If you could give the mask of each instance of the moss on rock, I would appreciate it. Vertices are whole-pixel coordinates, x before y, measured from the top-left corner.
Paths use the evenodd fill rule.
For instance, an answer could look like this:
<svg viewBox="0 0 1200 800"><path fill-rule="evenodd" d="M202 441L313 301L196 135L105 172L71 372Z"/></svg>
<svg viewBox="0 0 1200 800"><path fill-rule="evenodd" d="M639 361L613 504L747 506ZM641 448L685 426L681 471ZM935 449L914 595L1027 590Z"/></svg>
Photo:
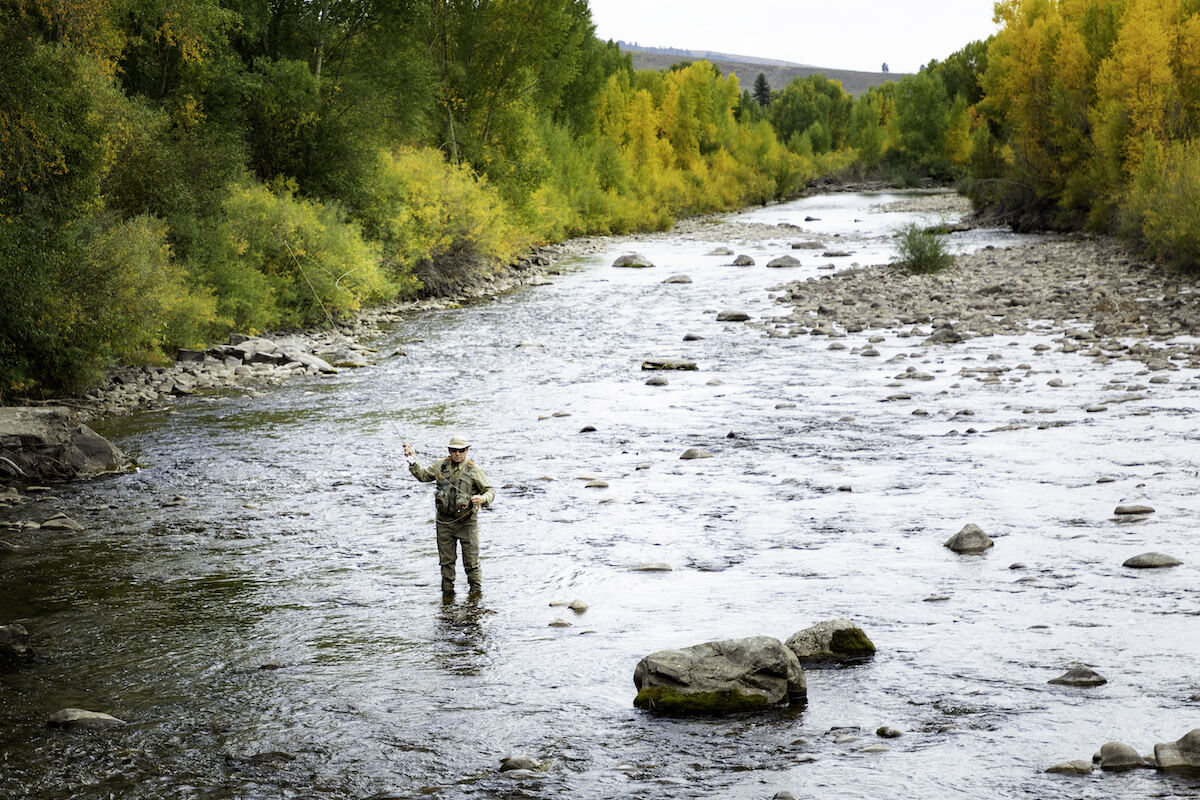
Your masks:
<svg viewBox="0 0 1200 800"><path fill-rule="evenodd" d="M873 656L876 650L875 646L862 630L856 627L844 628L833 631L830 642L830 649L833 653L859 657L866 657Z"/></svg>
<svg viewBox="0 0 1200 800"><path fill-rule="evenodd" d="M634 706L647 710L678 715L719 715L745 711L756 711L765 709L769 704L763 695L743 693L731 690L708 692L685 693L663 686L641 688L634 700Z"/></svg>

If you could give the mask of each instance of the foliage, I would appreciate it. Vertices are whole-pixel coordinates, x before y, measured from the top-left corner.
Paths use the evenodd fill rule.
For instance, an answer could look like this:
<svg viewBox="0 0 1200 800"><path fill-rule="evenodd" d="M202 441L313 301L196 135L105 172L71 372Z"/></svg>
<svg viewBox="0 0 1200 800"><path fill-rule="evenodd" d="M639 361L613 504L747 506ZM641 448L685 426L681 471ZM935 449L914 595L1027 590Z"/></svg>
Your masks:
<svg viewBox="0 0 1200 800"><path fill-rule="evenodd" d="M924 228L915 224L908 224L898 234L897 257L891 265L912 273L925 274L939 272L953 265L954 257L948 250L944 235L935 230Z"/></svg>
<svg viewBox="0 0 1200 800"><path fill-rule="evenodd" d="M1187 230L1196 223L1182 199L1188 197L1194 177L1188 158L1200 133L1200 6L1190 0L1010 0L997 4L997 19L1003 26L988 49L979 111L991 135L974 138L987 152L972 155L972 197L1021 226L1088 227L1104 231L1125 231L1151 252L1181 265L1193 262L1195 239ZM1171 208L1172 218L1160 212Z"/></svg>
<svg viewBox="0 0 1200 800"><path fill-rule="evenodd" d="M819 154L841 148L844 143L853 101L843 90L840 83L828 79L821 75L814 75L795 79L782 90L771 107L771 120L778 136L794 150L805 155Z"/></svg>
<svg viewBox="0 0 1200 800"><path fill-rule="evenodd" d="M772 99L772 92L768 81L764 73L760 72L755 79L753 90L753 96L758 105L763 107L770 106Z"/></svg>
<svg viewBox="0 0 1200 800"><path fill-rule="evenodd" d="M1146 147L1124 213L1124 232L1143 245L1148 254L1180 268L1195 272L1200 269L1200 141L1174 142L1163 148L1147 136Z"/></svg>
<svg viewBox="0 0 1200 800"><path fill-rule="evenodd" d="M1003 122L976 110L977 78L990 52L977 45L928 68L929 75L908 89L882 87L854 100L836 83L818 75L772 92L763 75L749 91L705 61L680 64L665 72L637 72L615 43L596 40L587 0L514 0L505 3L331 0L310 3L287 0L0 0L0 44L7 56L0 78L0 362L0 393L80 390L114 360L163 360L177 347L241 331L328 323L366 304L419 294L449 292L491 272L531 244L580 234L665 229L678 217L787 199L823 175L896 168L952 175L967 162L992 171L1008 167ZM1136 133L1200 118L1200 90L1178 89L1179 113L1139 112L1128 117ZM1104 49L1122 53L1114 15L1098 14L1084 47L1092 79ZM1170 69L1190 76L1199 39L1190 27L1172 56ZM1101 152L1128 158L1128 129L1114 124ZM1108 102L1128 105L1127 88L1115 71L1104 85ZM915 91L927 85L944 87L942 94Z"/></svg>
<svg viewBox="0 0 1200 800"><path fill-rule="evenodd" d="M220 319L235 328L256 330L313 325L336 320L368 303L376 303L394 297L398 288L382 270L378 244L364 239L359 226L344 219L337 207L296 197L293 184L277 185L274 190L256 182L232 186L223 206L223 214L192 266L217 293Z"/></svg>
<svg viewBox="0 0 1200 800"><path fill-rule="evenodd" d="M508 263L523 243L506 216L506 209L497 191L463 165L447 165L438 152L427 148L400 148L394 151L377 153L378 165L367 188L371 197L360 201L360 210L370 236L381 245L381 265L398 288L405 293L413 293L420 286L440 292L453 288L453 284L497 263Z"/></svg>

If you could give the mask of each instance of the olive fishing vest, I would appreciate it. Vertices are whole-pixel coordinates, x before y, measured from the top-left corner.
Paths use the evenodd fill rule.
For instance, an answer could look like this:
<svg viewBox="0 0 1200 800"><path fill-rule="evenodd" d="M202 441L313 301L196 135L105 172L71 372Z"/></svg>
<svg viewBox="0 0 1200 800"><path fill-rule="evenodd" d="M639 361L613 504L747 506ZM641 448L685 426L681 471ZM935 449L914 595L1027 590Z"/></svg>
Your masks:
<svg viewBox="0 0 1200 800"><path fill-rule="evenodd" d="M453 519L465 519L475 512L470 499L475 494L474 461L468 461L456 472L452 461L446 457L439 465L436 471L436 488L434 498L439 517Z"/></svg>

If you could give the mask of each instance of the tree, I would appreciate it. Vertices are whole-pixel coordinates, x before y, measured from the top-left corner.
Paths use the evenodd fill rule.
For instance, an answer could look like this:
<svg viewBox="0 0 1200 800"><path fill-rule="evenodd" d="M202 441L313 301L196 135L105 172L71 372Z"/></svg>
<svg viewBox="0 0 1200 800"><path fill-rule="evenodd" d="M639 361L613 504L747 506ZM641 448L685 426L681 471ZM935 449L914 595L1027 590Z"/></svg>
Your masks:
<svg viewBox="0 0 1200 800"><path fill-rule="evenodd" d="M755 79L753 90L753 96L760 106L765 107L771 104L772 97L771 90L764 73L760 72Z"/></svg>

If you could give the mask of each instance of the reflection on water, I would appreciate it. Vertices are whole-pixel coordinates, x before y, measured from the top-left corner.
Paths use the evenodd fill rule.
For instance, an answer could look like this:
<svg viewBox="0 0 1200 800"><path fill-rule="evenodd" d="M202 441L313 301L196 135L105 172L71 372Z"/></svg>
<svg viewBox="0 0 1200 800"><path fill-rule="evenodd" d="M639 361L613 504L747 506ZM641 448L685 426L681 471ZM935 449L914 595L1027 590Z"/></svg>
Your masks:
<svg viewBox="0 0 1200 800"><path fill-rule="evenodd" d="M848 351L831 351L822 337L768 338L753 323L781 315L771 288L834 267L887 260L893 229L915 216L887 205L894 196L836 195L755 211L745 219L798 226L736 240L674 235L616 241L549 285L455 311L418 313L385 336L380 365L255 393L189 398L172 410L114 421L103 430L140 459L141 472L58 489L56 497L0 513L38 521L61 509L86 525L84 533L26 531L5 537L28 549L0 556L0 622L22 621L44 660L1 673L0 742L6 757L0 796L41 798L518 797L763 798L785 789L802 798L890 796L901 785L919 796L1042 798L1192 795L1197 786L1144 773L1065 780L1041 772L1053 762L1090 756L1105 740L1122 739L1145 752L1194 728L1198 542L1186 533L1197 512L1196 377L1184 369L1099 416L1084 411L1114 385L1148 384L1135 361L1099 367L1078 356L1033 349L1050 337L1029 334L926 349L889 331L873 360L851 354L870 334L847 336ZM880 646L875 661L853 669L809 671L809 708L722 720L663 720L632 709L634 665L649 651L742 635L786 636L816 621L851 616ZM430 489L409 476L399 444L404 438L429 461L461 430L500 494L481 522L485 595L441 602ZM43 721L66 705L107 711L132 723L114 732L63 734ZM979 523L998 543L985 557L958 557L941 544L967 522ZM701 368L649 387L639 365L647 357L690 357ZM844 256L799 250L802 266L785 274L761 266L800 238L819 239ZM1082 691L1046 684L1078 660L1107 676L1107 685ZM1162 549L1185 562L1174 570L1135 573L1120 566L1127 556ZM525 752L547 766L535 775L499 774L500 759ZM732 268L706 253L721 244L753 254L760 267ZM654 270L611 270L611 258L632 248L658 264ZM1149 502L1157 513L1132 524L1112 520L1119 502ZM885 753L862 753L882 724L906 731ZM1004 246L1007 234L974 232L956 237L957 247ZM918 386L891 386L910 364L934 377ZM717 323L715 312L734 307L752 315L752 325ZM1005 367L1001 383L979 381L981 365ZM689 446L707 449L712 459L679 460ZM636 571L645 563L667 563L671 572ZM682 272L692 284L662 284Z"/></svg>

